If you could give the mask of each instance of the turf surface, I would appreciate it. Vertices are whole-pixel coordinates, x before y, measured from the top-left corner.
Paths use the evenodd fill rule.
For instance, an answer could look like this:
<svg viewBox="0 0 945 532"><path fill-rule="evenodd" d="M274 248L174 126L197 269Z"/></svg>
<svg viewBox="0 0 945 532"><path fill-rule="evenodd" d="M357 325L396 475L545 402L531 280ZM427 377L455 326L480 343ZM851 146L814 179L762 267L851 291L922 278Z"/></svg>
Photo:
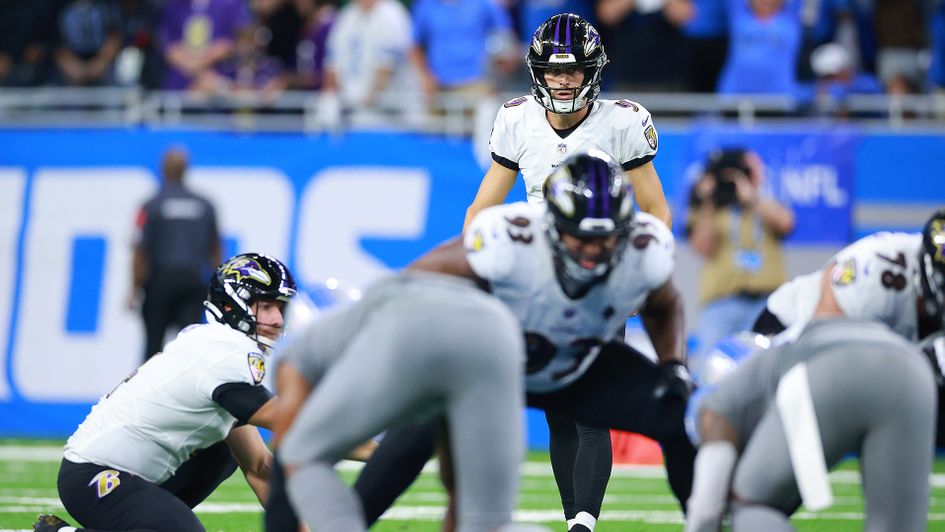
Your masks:
<svg viewBox="0 0 945 532"><path fill-rule="evenodd" d="M38 513L54 513L69 519L58 499L55 483L61 442L12 440L0 440L0 530L28 530ZM682 518L660 468L628 468L617 466L609 485L598 532L681 530ZM240 475L236 473L196 510L208 531L246 532L261 531L261 508ZM848 461L831 475L836 502L830 509L814 514L801 511L793 520L799 531L847 531L862 530L862 501L855 461ZM445 500L434 471L426 472L373 530L382 531L438 531ZM532 453L524 467L517 520L542 524L556 531L565 531L556 490L546 453ZM929 529L945 531L945 460L937 459L933 477ZM357 467L352 464L342 464L344 478L353 479Z"/></svg>

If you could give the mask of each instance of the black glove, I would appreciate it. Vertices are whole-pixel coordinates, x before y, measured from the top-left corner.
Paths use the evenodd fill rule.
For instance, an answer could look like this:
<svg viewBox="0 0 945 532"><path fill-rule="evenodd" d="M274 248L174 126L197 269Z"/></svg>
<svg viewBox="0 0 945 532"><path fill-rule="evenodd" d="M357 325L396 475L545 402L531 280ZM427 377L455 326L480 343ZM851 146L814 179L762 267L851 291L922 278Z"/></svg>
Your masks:
<svg viewBox="0 0 945 532"><path fill-rule="evenodd" d="M658 400L670 399L676 397L686 401L694 389L695 385L686 367L682 362L674 361L658 365L660 373L657 384L654 389L653 396Z"/></svg>

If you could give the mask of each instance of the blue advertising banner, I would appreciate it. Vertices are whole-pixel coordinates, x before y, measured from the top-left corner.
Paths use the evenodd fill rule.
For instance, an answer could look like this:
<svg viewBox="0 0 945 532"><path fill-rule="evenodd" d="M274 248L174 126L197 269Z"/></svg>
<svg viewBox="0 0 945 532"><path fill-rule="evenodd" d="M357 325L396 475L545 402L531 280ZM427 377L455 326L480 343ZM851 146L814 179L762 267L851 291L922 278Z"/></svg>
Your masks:
<svg viewBox="0 0 945 532"><path fill-rule="evenodd" d="M797 219L794 233L788 238L787 243L847 243L852 235L852 214L855 155L860 136L854 129L766 129L763 135L754 130L709 125L695 128L689 137L682 174L685 193L678 196L678 213L684 212L689 189L701 174L706 159L715 149L740 148L756 152L764 163L766 170L762 184L763 193L767 194L793 209ZM676 224L675 229L682 230L682 224Z"/></svg>
<svg viewBox="0 0 945 532"><path fill-rule="evenodd" d="M330 279L361 288L384 273L401 268L438 243L458 233L484 171L475 160L470 142L428 136L362 133L337 136L131 130L0 130L0 436L65 436L73 430L92 404L140 363L143 332L139 313L126 307L136 209L159 187L158 166L163 151L173 144L185 145L192 157L188 183L215 204L228 255L253 249L286 259L302 286L319 287ZM928 201L929 190L941 192L944 179L941 137L894 135L864 140L852 130L758 128L749 131L701 126L662 132L656 165L672 206L683 206L689 183L707 153L717 146L740 145L757 150L768 165L768 189L798 212L798 228L790 242L844 245L851 235L851 209L861 189L874 201L893 180L897 199ZM891 163L878 163L880 144L886 153L909 152L908 171L890 179ZM530 444L539 448L547 443L543 417L532 415ZM509 200L524 199L524 187L518 182Z"/></svg>

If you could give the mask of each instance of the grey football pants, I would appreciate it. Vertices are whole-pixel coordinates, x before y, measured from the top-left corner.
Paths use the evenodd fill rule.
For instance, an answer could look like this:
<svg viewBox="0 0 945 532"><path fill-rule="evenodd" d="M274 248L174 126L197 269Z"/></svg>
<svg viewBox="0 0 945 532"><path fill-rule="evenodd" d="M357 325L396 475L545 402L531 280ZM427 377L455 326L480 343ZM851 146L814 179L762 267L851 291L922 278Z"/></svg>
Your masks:
<svg viewBox="0 0 945 532"><path fill-rule="evenodd" d="M865 355L852 349L835 348L808 360L808 377L828 468L838 464L848 452L858 452L866 505L865 531L925 531L930 494L929 477L932 461L936 413L936 393L930 367L918 357L892 351ZM734 473L733 494L742 501L733 505L732 524L734 531L792 530L787 517L801 502L778 409L774 401L748 441Z"/></svg>
<svg viewBox="0 0 945 532"><path fill-rule="evenodd" d="M354 531L366 529L357 497L332 471L333 464L344 457L352 448L389 427L440 413L447 416L452 450L459 530L479 532L496 529L511 521L517 492L518 470L524 449L523 420L523 339L515 318L496 300L472 288L435 287L388 298L375 309L314 389L279 448L282 463L299 468L288 482L289 497L304 522L313 530ZM332 319L314 324L325 327L325 335L331 335Z"/></svg>

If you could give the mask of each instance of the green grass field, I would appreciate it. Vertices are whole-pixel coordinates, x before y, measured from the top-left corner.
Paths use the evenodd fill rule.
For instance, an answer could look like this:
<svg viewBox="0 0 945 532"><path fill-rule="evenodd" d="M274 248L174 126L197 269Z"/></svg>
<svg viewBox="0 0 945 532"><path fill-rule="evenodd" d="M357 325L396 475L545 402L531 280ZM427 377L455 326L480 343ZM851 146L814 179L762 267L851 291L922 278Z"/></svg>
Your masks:
<svg viewBox="0 0 945 532"><path fill-rule="evenodd" d="M11 530L28 530L38 513L53 513L68 518L58 499L55 484L61 442L40 442L17 440L0 441L0 532ZM682 517L668 488L661 468L632 468L617 466L610 482L598 530L604 532L681 530ZM196 510L208 531L251 532L261 531L261 508L238 472ZM800 512L793 520L800 531L847 531L862 530L862 502L855 462L848 462L831 475L836 504L820 513ZM565 531L556 489L546 454L532 453L524 467L517 520L540 523L556 531ZM434 472L423 476L374 529L380 531L437 531L445 499ZM929 530L945 530L945 460L940 459L935 462L929 526ZM355 476L355 467L342 463L343 473L349 480Z"/></svg>

